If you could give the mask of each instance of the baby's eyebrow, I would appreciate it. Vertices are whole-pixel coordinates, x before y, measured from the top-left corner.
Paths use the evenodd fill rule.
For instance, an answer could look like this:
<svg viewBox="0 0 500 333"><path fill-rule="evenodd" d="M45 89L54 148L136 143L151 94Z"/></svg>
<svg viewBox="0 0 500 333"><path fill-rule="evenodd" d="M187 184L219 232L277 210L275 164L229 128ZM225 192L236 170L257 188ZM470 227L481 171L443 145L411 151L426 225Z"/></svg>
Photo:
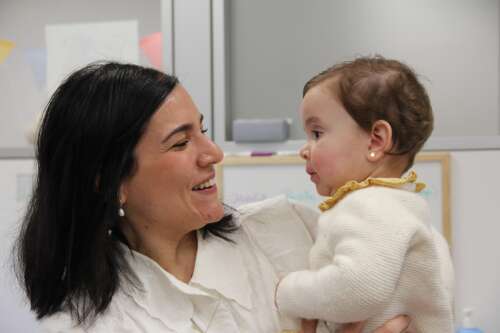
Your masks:
<svg viewBox="0 0 500 333"><path fill-rule="evenodd" d="M320 119L319 118L315 116L311 116L306 119L305 124L306 127L316 123L320 123Z"/></svg>

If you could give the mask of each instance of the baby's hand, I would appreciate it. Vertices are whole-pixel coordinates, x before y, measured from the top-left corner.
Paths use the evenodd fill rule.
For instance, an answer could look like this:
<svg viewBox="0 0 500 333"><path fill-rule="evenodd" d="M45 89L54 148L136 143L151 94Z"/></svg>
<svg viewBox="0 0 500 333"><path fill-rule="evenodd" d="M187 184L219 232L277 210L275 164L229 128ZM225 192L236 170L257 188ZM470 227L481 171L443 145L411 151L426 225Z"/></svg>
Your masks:
<svg viewBox="0 0 500 333"><path fill-rule="evenodd" d="M318 321L316 320L312 320L302 319L301 322L301 329L300 333L315 333Z"/></svg>

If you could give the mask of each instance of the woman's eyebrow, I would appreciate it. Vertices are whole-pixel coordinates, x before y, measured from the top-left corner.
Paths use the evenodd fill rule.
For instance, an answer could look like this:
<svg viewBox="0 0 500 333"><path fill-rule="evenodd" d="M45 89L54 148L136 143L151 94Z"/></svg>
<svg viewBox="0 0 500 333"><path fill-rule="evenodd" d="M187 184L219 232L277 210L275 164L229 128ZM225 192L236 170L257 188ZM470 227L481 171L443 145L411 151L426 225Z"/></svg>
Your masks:
<svg viewBox="0 0 500 333"><path fill-rule="evenodd" d="M164 143L170 139L171 137L180 132L186 132L192 130L194 126L190 123L186 124L183 124L177 127L168 134L161 142L162 143ZM200 124L203 122L204 116L202 115L200 115Z"/></svg>
<svg viewBox="0 0 500 333"><path fill-rule="evenodd" d="M171 137L180 132L184 132L189 131L193 129L193 125L191 124L183 124L179 126L178 126L167 135L165 137L161 142L162 143L164 143L170 139Z"/></svg>

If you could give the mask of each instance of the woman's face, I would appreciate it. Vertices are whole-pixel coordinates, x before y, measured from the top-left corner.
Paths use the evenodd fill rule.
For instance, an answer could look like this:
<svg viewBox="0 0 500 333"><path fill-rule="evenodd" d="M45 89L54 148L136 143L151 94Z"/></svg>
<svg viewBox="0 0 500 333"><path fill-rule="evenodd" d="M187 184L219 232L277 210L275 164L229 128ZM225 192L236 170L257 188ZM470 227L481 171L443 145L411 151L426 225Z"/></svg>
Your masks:
<svg viewBox="0 0 500 333"><path fill-rule="evenodd" d="M203 118L188 93L181 85L177 85L151 119L143 135L135 149L135 155L137 167L132 177L125 181L121 187L120 200L125 202L123 206L126 214L126 218L136 228L144 228L152 232L165 233L172 235L183 235L190 231L198 229L209 223L215 222L221 219L224 213L223 206L219 200L215 180L214 164L222 161L223 153L204 133Z"/></svg>

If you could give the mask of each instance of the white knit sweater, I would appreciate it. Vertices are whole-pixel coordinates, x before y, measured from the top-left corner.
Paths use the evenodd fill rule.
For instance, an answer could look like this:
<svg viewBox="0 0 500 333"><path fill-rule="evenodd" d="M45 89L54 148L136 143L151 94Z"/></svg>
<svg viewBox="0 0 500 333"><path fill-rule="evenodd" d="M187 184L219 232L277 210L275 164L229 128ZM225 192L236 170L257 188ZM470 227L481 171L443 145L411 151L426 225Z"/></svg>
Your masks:
<svg viewBox="0 0 500 333"><path fill-rule="evenodd" d="M399 314L408 314L412 319L412 328L418 332L429 333L453 333L453 269L446 240L430 225L430 215L426 201L417 194L406 190L374 186L352 192L320 216L317 237L309 256L311 270L294 272L286 276L278 286L276 301L280 311L291 316L320 319L333 323L342 323L368 320L363 332L370 332L387 320Z"/></svg>

